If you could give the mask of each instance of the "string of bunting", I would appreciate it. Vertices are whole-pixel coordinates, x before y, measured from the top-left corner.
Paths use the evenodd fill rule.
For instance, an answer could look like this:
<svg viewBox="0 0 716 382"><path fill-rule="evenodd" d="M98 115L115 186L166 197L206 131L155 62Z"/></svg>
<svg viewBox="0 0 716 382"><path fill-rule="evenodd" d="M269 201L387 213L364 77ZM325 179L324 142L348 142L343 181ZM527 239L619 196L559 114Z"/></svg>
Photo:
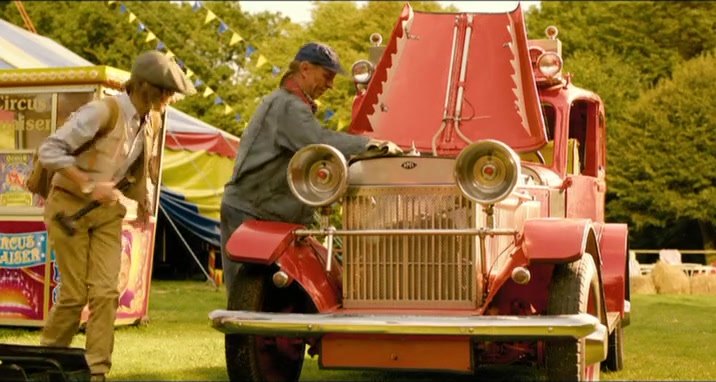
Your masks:
<svg viewBox="0 0 716 382"><path fill-rule="evenodd" d="M246 45L245 52L245 58L250 61L255 54L256 58L255 68L259 68L264 65L269 64L269 60L260 52L258 48L247 41L238 33L219 17L201 1L187 1L192 4L192 10L197 13L202 9L206 10L204 21L204 25L209 25L214 22L218 22L217 31L220 34L231 33L229 43L229 47L242 42ZM335 111L328 107L323 114L323 119L326 123L335 116ZM275 76L281 73L282 68L271 63L271 73ZM338 130L342 130L347 125L344 121L339 119L338 124ZM323 105L316 99L316 104L320 107Z"/></svg>
<svg viewBox="0 0 716 382"><path fill-rule="evenodd" d="M194 85L197 90L204 88L202 94L204 98L214 95L214 105L224 105L223 114L228 115L236 109L230 105L199 77L178 57L166 45L162 40L158 38L156 34L151 31L124 3L120 1L108 0L107 5L119 4L119 14L127 14L127 19L129 23L133 23L137 22L137 33L146 33L145 42L149 44L156 41L155 51L163 51L166 56L170 58L174 58L176 62L185 72L186 77L194 81ZM238 123L242 119L240 114L236 113L234 118Z"/></svg>

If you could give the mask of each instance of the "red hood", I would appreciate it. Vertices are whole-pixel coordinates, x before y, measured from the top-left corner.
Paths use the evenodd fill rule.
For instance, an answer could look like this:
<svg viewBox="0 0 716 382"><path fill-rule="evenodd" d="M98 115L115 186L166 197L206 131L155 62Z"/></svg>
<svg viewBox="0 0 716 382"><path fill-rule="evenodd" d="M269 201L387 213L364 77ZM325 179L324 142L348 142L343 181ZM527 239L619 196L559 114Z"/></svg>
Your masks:
<svg viewBox="0 0 716 382"><path fill-rule="evenodd" d="M546 144L546 135L538 96L527 48L527 40L521 7L509 13L429 13L415 12L406 4L363 98L359 101L351 128L354 133L367 133L375 138L391 140L408 149L413 145L421 152L435 152L439 155L454 155L471 142L487 138L501 140L519 152L533 150ZM471 31L464 77L464 98L460 103L460 72L467 31ZM453 56L453 34L456 42Z"/></svg>

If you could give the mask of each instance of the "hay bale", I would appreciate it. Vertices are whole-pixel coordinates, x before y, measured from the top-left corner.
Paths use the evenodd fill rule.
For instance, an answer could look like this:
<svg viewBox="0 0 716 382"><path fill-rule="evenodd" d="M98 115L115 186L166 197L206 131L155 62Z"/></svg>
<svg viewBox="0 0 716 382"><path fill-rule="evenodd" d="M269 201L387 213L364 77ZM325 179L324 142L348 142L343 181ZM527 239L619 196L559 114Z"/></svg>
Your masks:
<svg viewBox="0 0 716 382"><path fill-rule="evenodd" d="M691 294L709 294L716 295L716 274L696 274L691 277Z"/></svg>
<svg viewBox="0 0 716 382"><path fill-rule="evenodd" d="M654 266L651 274L656 290L658 294L690 294L690 284L689 277L677 266L667 264L662 261L658 261Z"/></svg>
<svg viewBox="0 0 716 382"><path fill-rule="evenodd" d="M632 294L657 294L651 275L635 275L630 277L630 286Z"/></svg>

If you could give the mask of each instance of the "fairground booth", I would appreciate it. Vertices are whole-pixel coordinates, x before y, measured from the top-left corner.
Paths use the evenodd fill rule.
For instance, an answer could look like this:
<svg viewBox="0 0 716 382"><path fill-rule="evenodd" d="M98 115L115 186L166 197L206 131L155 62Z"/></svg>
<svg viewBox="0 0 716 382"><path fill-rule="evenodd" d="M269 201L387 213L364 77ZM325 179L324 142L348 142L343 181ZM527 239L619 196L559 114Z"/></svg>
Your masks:
<svg viewBox="0 0 716 382"><path fill-rule="evenodd" d="M117 93L129 74L124 71L106 66L95 66L51 40L28 32L0 19L0 326L42 326L57 296L61 278L54 261L54 251L48 243L43 217L44 200L26 190L24 183L33 166L33 153L43 140L63 124L75 110L89 101ZM167 253L167 242L181 242L197 262L197 247L215 254L219 244L218 214L223 184L229 178L239 139L170 107L164 115L162 132L164 136L158 155L163 156L160 172L161 185L149 185L153 198L153 215L146 230L137 229L128 223L136 216L136 203L126 198L122 200L128 211L122 233L122 265L119 284L120 298L116 324L132 324L147 320L150 285L154 261L172 255Z"/></svg>

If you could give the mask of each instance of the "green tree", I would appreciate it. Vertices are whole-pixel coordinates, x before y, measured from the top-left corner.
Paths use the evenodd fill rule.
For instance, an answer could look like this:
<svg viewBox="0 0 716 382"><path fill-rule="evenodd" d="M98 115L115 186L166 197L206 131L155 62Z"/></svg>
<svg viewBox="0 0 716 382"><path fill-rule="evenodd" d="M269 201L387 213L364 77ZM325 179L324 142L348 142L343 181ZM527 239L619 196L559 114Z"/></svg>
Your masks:
<svg viewBox="0 0 716 382"><path fill-rule="evenodd" d="M716 213L716 123L716 106L713 102L716 96L716 56L712 53L707 53L677 66L671 79L664 80L653 89L645 93L631 107L628 119L630 146L619 146L618 154L621 160L621 166L617 167L614 185L618 197L614 202L638 228L649 226L663 227L683 219L698 221L705 248L716 248L716 230L714 224Z"/></svg>

